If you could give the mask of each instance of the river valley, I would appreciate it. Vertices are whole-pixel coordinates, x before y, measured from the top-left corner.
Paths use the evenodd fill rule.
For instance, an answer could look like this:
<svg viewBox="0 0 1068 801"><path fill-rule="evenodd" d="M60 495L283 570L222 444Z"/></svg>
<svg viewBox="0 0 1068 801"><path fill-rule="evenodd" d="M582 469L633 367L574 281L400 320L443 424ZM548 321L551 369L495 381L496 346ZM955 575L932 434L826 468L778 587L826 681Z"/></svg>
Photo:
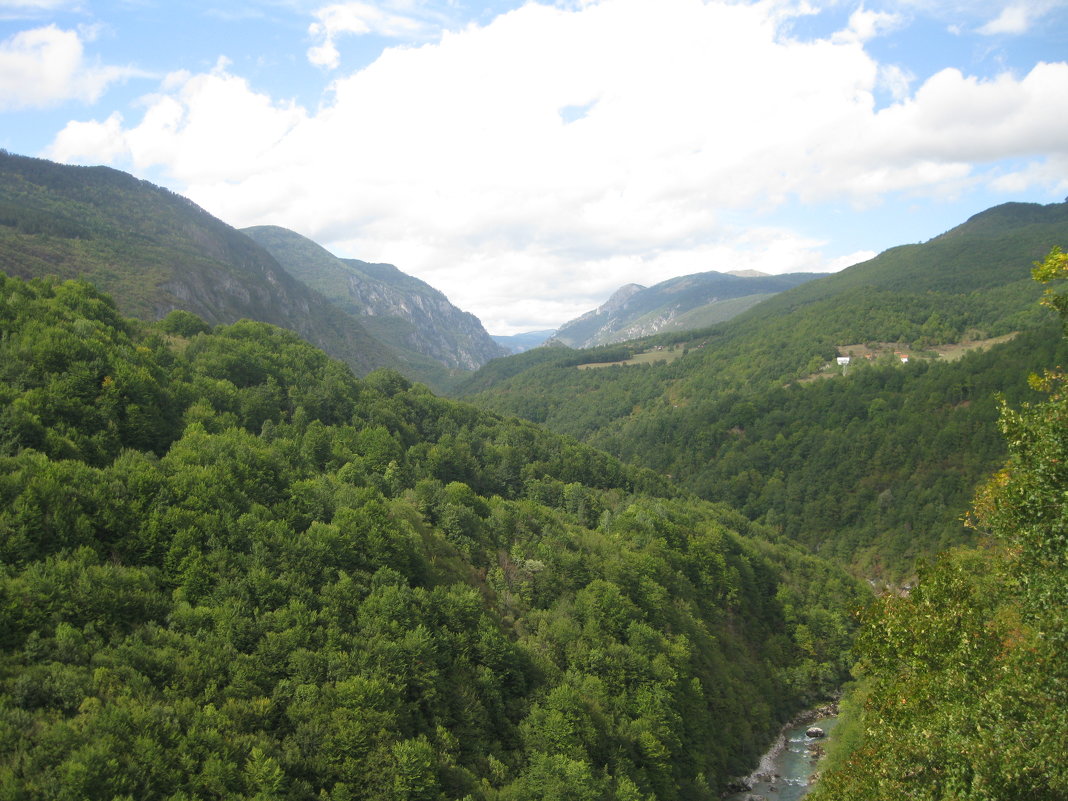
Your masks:
<svg viewBox="0 0 1068 801"><path fill-rule="evenodd" d="M776 742L762 758L757 769L746 779L750 789L728 796L726 801L756 801L760 799L779 801L796 801L808 793L810 776L815 772L828 740L827 736L815 738L807 736L806 731L813 727L818 727L829 736L837 722L837 717L833 715L818 717L806 717L803 722L795 722L786 727Z"/></svg>

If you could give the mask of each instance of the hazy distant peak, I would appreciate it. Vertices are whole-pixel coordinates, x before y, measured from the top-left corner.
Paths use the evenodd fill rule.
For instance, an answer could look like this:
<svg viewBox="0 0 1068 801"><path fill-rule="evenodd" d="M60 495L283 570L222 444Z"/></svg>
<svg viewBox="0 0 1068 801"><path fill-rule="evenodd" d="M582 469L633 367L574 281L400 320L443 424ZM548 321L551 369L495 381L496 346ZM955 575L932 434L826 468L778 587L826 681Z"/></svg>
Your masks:
<svg viewBox="0 0 1068 801"><path fill-rule="evenodd" d="M602 306L562 325L553 339L571 347L590 347L647 336L666 330L683 330L703 327L729 319L769 296L816 278L821 274L801 273L771 276L751 269L727 274L713 271L671 278L648 288L635 284L628 284L620 288Z"/></svg>

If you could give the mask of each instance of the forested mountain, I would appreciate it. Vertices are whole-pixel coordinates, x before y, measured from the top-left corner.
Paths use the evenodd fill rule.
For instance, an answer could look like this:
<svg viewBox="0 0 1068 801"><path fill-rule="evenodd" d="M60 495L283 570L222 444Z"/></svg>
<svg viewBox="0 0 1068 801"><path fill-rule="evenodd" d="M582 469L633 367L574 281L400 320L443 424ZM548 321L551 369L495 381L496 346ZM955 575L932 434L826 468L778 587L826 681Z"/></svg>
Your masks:
<svg viewBox="0 0 1068 801"><path fill-rule="evenodd" d="M746 317L750 321L789 315L794 323L816 321L827 327L830 342L899 341L915 346L960 341L973 329L990 336L1017 329L1038 315L1034 301L1041 292L1029 275L1032 263L1043 258L1053 244L1064 240L1068 231L1068 203L1048 204L1008 203L987 210L926 243L893 248L868 261L769 299Z"/></svg>
<svg viewBox="0 0 1068 801"><path fill-rule="evenodd" d="M349 316L289 275L263 248L181 196L111 168L71 166L0 152L0 271L23 278L54 275L60 278L82 277L114 296L124 313L149 320L158 319L175 309L189 310L210 323L231 323L246 317L291 329L362 374L377 367L398 365L396 357Z"/></svg>
<svg viewBox="0 0 1068 801"><path fill-rule="evenodd" d="M537 427L439 398L388 369L357 379L348 368L278 327L247 321L213 328L187 311L173 311L157 324L123 318L112 301L86 282L0 278L0 797L16 799L516 799L712 799L762 748L780 720L841 682L853 607L864 591L836 567L800 552L727 508L683 497L664 478Z"/></svg>
<svg viewBox="0 0 1068 801"><path fill-rule="evenodd" d="M1009 445L1010 458L979 493L969 519L979 538L978 548L950 550L922 571L918 585L907 597L887 596L867 608L857 644L856 684L850 689L832 760L812 795L813 801L896 801L902 797L967 801L1025 799L1056 801L1068 795L1068 666L1065 656L1068 631L1068 549L1064 532L1068 523L1068 400L1063 370L1053 367L1032 382L1047 395L1040 403L1001 407L999 426ZM1068 256L1054 249L1035 275L1044 282L1068 279ZM1068 298L1061 291L1048 299L1064 315L1068 308Z"/></svg>
<svg viewBox="0 0 1068 801"><path fill-rule="evenodd" d="M241 230L269 251L289 273L325 296L354 317L375 337L391 346L415 369L425 369L427 359L455 370L474 370L490 360L507 354L507 350L495 343L476 316L454 307L444 294L418 279L402 272L393 265L368 263L359 260L338 258L311 240L287 229L276 226L257 226Z"/></svg>
<svg viewBox="0 0 1068 801"><path fill-rule="evenodd" d="M605 304L561 326L553 338L558 342L573 347L585 348L637 339L664 331L683 331L702 328L715 323L728 320L770 296L819 277L817 273L799 273L779 275L721 273L711 271L670 279L647 288L636 284L629 284L617 290Z"/></svg>
<svg viewBox="0 0 1068 801"><path fill-rule="evenodd" d="M627 460L666 472L703 497L728 502L797 541L852 564L866 575L900 581L910 574L915 557L967 539L960 521L975 487L1004 456L1003 445L994 428L996 391L1015 399L1027 398L1026 374L1063 358L1063 343L1048 327L1052 315L1035 303L1040 290L1030 277L1031 264L1058 242L1068 241L1068 205L1011 204L990 210L926 244L895 248L865 263L774 296L731 321L696 333L669 335L590 351L550 348L495 361L466 381L459 394L485 407L524 417L594 444ZM970 342L1022 330L1017 338L954 362L939 357L935 345ZM884 354L875 360L856 359L841 375L834 359L852 348ZM588 363L619 365L579 370Z"/></svg>

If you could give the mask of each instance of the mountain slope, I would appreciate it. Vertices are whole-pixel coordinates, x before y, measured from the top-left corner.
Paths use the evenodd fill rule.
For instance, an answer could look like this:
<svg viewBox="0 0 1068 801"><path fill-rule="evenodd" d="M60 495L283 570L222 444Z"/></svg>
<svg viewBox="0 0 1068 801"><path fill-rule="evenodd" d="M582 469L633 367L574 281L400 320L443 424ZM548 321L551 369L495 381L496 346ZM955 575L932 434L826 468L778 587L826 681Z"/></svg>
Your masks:
<svg viewBox="0 0 1068 801"><path fill-rule="evenodd" d="M267 249L290 274L320 292L345 311L357 318L374 336L396 348L428 357L448 368L474 370L491 359L506 355L507 351L495 343L475 316L453 306L443 294L424 282L388 264L374 264L352 259L337 258L313 241L294 232L278 226L258 226L244 229L244 233Z"/></svg>
<svg viewBox="0 0 1068 801"><path fill-rule="evenodd" d="M1030 278L1031 263L1068 238L1068 205L1011 205L990 210L929 243L893 249L868 262L776 295L731 321L699 332L673 334L613 347L611 353L550 349L494 362L467 380L465 396L479 405L536 420L629 460L671 474L702 497L729 503L814 549L849 563L869 576L905 580L916 556L967 540L960 521L975 485L1004 455L994 427L994 392L1027 399L1026 374L1065 357L1047 326L1052 315L1035 303L1041 290ZM933 345L1024 331L1012 341L952 363L937 358ZM889 356L853 365L841 376L834 357L859 342L881 347ZM674 342L678 359L643 363L629 357L644 349L651 359ZM576 369L586 362L633 362L622 368ZM908 366L892 357L895 350L911 353Z"/></svg>
<svg viewBox="0 0 1068 801"><path fill-rule="evenodd" d="M1050 363L1040 383L1049 394L1041 403L1002 408L998 424L1009 446L1009 459L981 491L968 518L985 539L979 548L950 551L923 569L917 586L907 595L882 597L864 612L864 627L856 645L858 682L847 697L837 746L813 794L814 801L889 800L903 798L951 798L964 800L1061 799L1068 788L1068 668L1063 657L1068 634L1068 561L1063 532L1068 515L1068 436L1064 373ZM1068 276L1068 257L1051 251L1039 280L1062 280ZM1054 292L1054 307L1068 310L1064 295Z"/></svg>
<svg viewBox="0 0 1068 801"><path fill-rule="evenodd" d="M591 347L639 338L663 331L690 330L730 319L765 298L821 276L813 273L799 273L774 276L708 272L673 278L648 288L631 283L616 291L605 304L561 326L554 339L571 347Z"/></svg>
<svg viewBox="0 0 1068 801"><path fill-rule="evenodd" d="M1039 294L1030 277L1031 265L1044 256L1050 242L1063 238L1068 227L1068 204L1006 203L984 211L928 242L891 248L872 259L769 300L761 309L762 314L782 314L814 303L852 301L858 291L899 298L894 305L901 306L900 298L908 299L913 309L909 319L919 319L919 311L937 310L939 303L948 314L969 314L962 301L981 293L988 297L982 310L971 312L977 323L995 331L1021 306L1030 308L1030 298ZM878 296L867 303L868 308L878 307Z"/></svg>
<svg viewBox="0 0 1068 801"><path fill-rule="evenodd" d="M0 271L23 278L53 275L62 278L82 277L114 295L124 313L153 321L176 309L191 311L213 325L247 318L268 322L292 330L363 373L380 366L397 365L395 357L352 318L289 275L263 248L183 197L111 168L70 166L0 152Z"/></svg>
<svg viewBox="0 0 1068 801"><path fill-rule="evenodd" d="M1050 318L1035 303L1041 291L1030 278L1031 265L1057 243L1068 240L1068 202L1043 206L1035 204L1007 204L988 210L927 243L891 249L868 261L776 294L729 321L697 331L664 334L632 343L626 347L633 352L657 343L699 343L688 356L663 368L660 377L688 396L716 387L751 388L756 382L770 387L806 377L837 355L837 347L867 342L899 343L921 349L935 345L1002 335ZM520 379L524 368L511 369L511 363L522 357L512 356L471 377L455 394L463 395L465 386L476 392L491 392L499 383ZM598 383L631 380L622 373L587 378ZM558 354L550 358L571 365L583 363L583 356ZM632 288L618 306L639 292Z"/></svg>

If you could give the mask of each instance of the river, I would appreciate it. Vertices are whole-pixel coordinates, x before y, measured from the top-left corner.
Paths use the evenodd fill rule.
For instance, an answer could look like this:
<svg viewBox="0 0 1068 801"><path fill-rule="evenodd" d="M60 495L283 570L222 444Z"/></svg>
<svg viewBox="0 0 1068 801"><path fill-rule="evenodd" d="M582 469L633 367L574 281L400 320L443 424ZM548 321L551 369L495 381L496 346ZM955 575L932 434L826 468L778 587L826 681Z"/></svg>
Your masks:
<svg viewBox="0 0 1068 801"><path fill-rule="evenodd" d="M837 716L823 716L809 719L805 723L792 724L785 728L777 741L761 760L760 765L747 779L751 789L728 796L726 801L755 801L757 797L777 801L795 801L803 797L809 789L809 778L815 770L819 759L827 742L826 738L810 738L805 733L812 726L821 728L826 734L830 734L837 722Z"/></svg>

